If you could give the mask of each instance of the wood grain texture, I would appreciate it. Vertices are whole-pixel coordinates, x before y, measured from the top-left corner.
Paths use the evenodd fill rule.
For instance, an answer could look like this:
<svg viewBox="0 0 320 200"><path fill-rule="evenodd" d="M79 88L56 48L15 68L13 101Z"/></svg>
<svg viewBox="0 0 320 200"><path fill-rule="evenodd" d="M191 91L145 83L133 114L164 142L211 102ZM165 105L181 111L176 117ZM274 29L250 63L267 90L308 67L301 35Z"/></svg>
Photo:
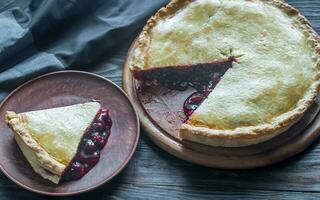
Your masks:
<svg viewBox="0 0 320 200"><path fill-rule="evenodd" d="M110 199L153 199L157 198L174 199L320 199L320 144L318 140L309 148L301 154L283 162L269 167L252 170L218 170L197 166L187 162L178 159L170 155L159 148L151 142L142 130L142 136L138 145L137 151L127 167L111 184L107 184L92 192L75 197L57 198L62 200L73 199L95 199L99 200ZM137 35L133 35L130 40L123 42L119 47L111 52L107 52L98 63L94 63L92 71L110 79L121 85L121 66L124 60L127 50L133 39ZM2 174L0 174L0 200L13 200L17 199L32 200L38 200L57 199L33 194L21 188L8 179ZM309 19L316 30L320 32L320 0L288 0L287 2L295 6Z"/></svg>

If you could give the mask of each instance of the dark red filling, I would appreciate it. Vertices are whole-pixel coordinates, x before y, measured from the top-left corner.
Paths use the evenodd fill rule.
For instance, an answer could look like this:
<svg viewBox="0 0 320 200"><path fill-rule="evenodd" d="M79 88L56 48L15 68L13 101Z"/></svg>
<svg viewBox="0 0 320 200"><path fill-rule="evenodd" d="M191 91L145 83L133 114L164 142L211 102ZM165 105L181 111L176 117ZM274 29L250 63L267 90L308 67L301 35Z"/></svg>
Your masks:
<svg viewBox="0 0 320 200"><path fill-rule="evenodd" d="M188 120L188 118L198 107L203 101L210 94L221 79L223 75L223 74L218 73L214 73L214 74L208 82L200 86L202 87L196 88L197 92L192 93L185 101L183 107L184 113Z"/></svg>
<svg viewBox="0 0 320 200"><path fill-rule="evenodd" d="M103 148L107 142L109 136L111 132L112 122L111 118L107 109L101 109L92 124L90 128L83 137L78 148L77 154L71 163L66 170L63 176L62 180L67 181L79 179L89 172L91 168L92 168L96 165L100 158L100 152Z"/></svg>
<svg viewBox="0 0 320 200"><path fill-rule="evenodd" d="M141 82L138 88L138 92L143 92L143 88L152 86L161 85L173 90L178 90L182 91L188 89L189 86L197 90L186 99L183 106L183 111L187 118L194 112L203 101L213 90L227 70L232 67L232 62L236 60L231 56L228 60L219 62L205 63L196 64L188 65L181 65L173 67L171 66L159 68L154 68L149 70L139 71L134 73L134 78Z"/></svg>
<svg viewBox="0 0 320 200"><path fill-rule="evenodd" d="M216 73L223 75L232 65L233 59L235 58L231 57L225 61L217 62L192 64L188 65L169 66L160 68L151 68L146 70L140 71L135 71L133 74L135 78L140 81L142 90L145 87L160 85L176 90L186 90L190 86L198 90L201 90L203 86L207 85Z"/></svg>

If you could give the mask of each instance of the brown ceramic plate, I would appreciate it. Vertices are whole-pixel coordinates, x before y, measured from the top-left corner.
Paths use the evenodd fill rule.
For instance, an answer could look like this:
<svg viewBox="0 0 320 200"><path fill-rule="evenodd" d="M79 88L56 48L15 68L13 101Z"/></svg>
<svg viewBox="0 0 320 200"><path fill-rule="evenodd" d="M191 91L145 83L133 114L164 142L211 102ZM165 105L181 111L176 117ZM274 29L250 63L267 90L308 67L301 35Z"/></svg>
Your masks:
<svg viewBox="0 0 320 200"><path fill-rule="evenodd" d="M121 171L126 165L132 156L136 148L139 137L139 123L137 115L131 102L123 91L117 86L110 81L100 76L86 72L74 71L60 71L41 76L26 83L15 90L1 103L0 110L0 166L3 173L13 181L24 188L37 193L56 196L77 194L89 191L109 181ZM32 170L14 141L13 135L11 131L4 122L4 115L7 110L11 110L17 112L21 112L35 110L81 103L89 101L91 99L99 100L102 105L110 110L113 122L111 133L108 142L102 151L100 160L96 166L86 175L80 180L68 182L57 185L43 179Z"/></svg>

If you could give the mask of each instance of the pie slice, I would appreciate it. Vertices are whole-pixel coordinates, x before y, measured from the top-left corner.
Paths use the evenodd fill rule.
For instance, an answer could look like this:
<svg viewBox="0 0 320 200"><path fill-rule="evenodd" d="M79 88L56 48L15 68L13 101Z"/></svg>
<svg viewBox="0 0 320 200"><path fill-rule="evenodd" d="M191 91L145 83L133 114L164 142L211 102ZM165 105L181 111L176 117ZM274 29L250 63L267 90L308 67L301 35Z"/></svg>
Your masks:
<svg viewBox="0 0 320 200"><path fill-rule="evenodd" d="M69 180L78 179L85 175L99 160L100 156L100 151L105 145L109 136L112 122L107 109L102 109L98 102L89 102L87 103L74 105L43 110L26 112L18 114L14 112L8 111L5 116L6 122L13 131L18 145L35 172L39 174L44 178L49 180L57 184L62 180Z"/></svg>
<svg viewBox="0 0 320 200"><path fill-rule="evenodd" d="M319 37L306 19L294 8L280 0L173 0L168 5L157 12L147 23L133 48L133 55L129 60L130 68L135 78L147 86L165 85L173 89L183 90L187 87L197 85L198 92L189 96L184 105L184 110L189 119L180 126L180 137L183 139L214 146L236 147L256 144L272 138L288 129L291 125L298 121L315 100L319 90L320 47L319 42Z"/></svg>

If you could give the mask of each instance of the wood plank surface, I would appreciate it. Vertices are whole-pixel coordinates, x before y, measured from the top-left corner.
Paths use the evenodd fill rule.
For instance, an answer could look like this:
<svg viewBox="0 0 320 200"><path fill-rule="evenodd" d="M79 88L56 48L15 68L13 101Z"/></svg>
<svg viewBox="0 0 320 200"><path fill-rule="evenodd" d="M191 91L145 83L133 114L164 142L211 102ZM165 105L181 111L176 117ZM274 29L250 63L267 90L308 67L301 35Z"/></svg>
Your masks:
<svg viewBox="0 0 320 200"><path fill-rule="evenodd" d="M147 137L142 130L142 135L136 152L133 158L124 171L109 184L105 185L94 191L74 197L63 197L57 198L38 195L22 189L7 178L1 172L0 177L0 199L3 200L15 199L34 200L55 199L153 199L159 198L170 199L320 199L320 147L319 140L315 142L312 146L302 153L295 157L278 164L268 167L252 170L240 170L236 171L224 170L217 170L209 168L197 166L187 162L177 159L153 144ZM95 63L92 63L92 69L91 71L110 79L121 86L121 68L128 48L133 39L137 35L132 35L119 46L110 52L105 52L105 55ZM286 1L298 8L310 21L319 34L320 30L320 0L291 0Z"/></svg>

